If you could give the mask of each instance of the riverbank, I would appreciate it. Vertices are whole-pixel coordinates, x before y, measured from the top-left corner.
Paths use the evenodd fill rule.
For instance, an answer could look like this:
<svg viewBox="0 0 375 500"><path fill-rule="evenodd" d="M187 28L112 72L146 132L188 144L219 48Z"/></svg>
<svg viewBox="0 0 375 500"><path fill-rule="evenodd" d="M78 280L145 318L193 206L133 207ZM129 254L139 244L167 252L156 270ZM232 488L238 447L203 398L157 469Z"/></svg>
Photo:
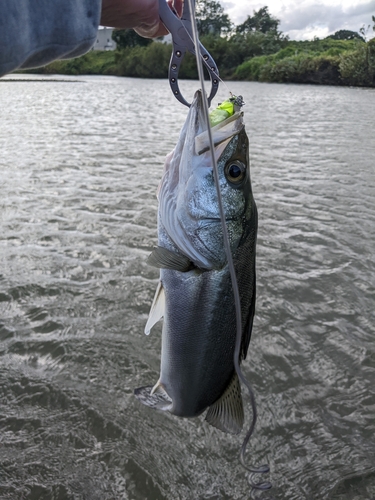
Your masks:
<svg viewBox="0 0 375 500"><path fill-rule="evenodd" d="M333 85L342 85L375 87L375 38L369 42L332 40L325 39L321 41L301 42L289 42L287 47L274 54L256 57L242 63L235 71L234 78L240 80L245 80L280 83L303 83Z"/></svg>
<svg viewBox="0 0 375 500"><path fill-rule="evenodd" d="M205 37L204 44L217 63L223 78L230 80L238 80L283 83L302 83L332 85L346 85L375 87L375 39L365 42L358 40L335 40L331 38L309 41L288 41L276 46L274 52L246 57L251 51L242 50L240 55L233 41L212 37ZM110 75L146 78L163 78L167 77L171 50L171 44L155 42L145 47L138 46L115 51L92 51L76 59L55 61L47 66L27 71L27 73L41 74L92 75ZM197 77L194 58L188 53L181 68L179 78L184 79L196 79Z"/></svg>

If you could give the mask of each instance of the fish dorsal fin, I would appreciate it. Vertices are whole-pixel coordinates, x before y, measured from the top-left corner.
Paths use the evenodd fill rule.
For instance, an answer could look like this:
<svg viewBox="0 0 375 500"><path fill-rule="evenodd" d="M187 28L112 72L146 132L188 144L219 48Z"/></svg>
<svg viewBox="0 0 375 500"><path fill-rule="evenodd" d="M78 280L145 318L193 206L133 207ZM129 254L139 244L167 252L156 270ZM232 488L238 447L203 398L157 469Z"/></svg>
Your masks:
<svg viewBox="0 0 375 500"><path fill-rule="evenodd" d="M217 428L227 433L237 434L242 430L244 419L244 414L240 383L237 374L235 372L228 386L222 395L214 404L210 406L205 418L208 423Z"/></svg>
<svg viewBox="0 0 375 500"><path fill-rule="evenodd" d="M152 328L159 320L163 318L165 309L165 296L164 289L160 281L159 281L151 307L148 319L144 330L146 335L150 335L149 334Z"/></svg>
<svg viewBox="0 0 375 500"><path fill-rule="evenodd" d="M159 268L175 270L182 272L187 272L195 268L194 264L190 260L189 258L183 255L178 254L163 247L158 246L154 248L147 260L148 264L155 267Z"/></svg>

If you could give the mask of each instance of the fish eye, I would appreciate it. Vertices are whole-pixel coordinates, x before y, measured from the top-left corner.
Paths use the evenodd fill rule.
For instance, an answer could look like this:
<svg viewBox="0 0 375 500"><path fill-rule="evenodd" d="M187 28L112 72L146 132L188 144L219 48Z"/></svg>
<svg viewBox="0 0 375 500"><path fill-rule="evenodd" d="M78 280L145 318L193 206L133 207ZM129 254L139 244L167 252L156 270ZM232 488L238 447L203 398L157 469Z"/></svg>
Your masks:
<svg viewBox="0 0 375 500"><path fill-rule="evenodd" d="M229 183L236 185L240 185L244 179L246 175L246 168L244 164L238 161L234 161L236 162L231 162L226 165L225 168L224 172L227 179Z"/></svg>

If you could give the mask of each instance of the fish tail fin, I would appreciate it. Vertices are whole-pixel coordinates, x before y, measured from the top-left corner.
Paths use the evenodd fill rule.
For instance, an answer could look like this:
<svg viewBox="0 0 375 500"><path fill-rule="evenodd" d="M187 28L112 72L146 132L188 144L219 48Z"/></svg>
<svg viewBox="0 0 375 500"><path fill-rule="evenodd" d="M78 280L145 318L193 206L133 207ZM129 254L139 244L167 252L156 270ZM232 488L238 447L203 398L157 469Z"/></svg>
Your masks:
<svg viewBox="0 0 375 500"><path fill-rule="evenodd" d="M172 399L170 398L162 384L158 381L155 386L147 386L138 388L134 390L135 397L143 404L152 408L161 410L166 411L172 409Z"/></svg>
<svg viewBox="0 0 375 500"><path fill-rule="evenodd" d="M240 383L236 372L235 372L229 384L222 395L214 404L210 406L206 415L205 420L211 425L227 433L238 434L242 429L244 421L244 414Z"/></svg>

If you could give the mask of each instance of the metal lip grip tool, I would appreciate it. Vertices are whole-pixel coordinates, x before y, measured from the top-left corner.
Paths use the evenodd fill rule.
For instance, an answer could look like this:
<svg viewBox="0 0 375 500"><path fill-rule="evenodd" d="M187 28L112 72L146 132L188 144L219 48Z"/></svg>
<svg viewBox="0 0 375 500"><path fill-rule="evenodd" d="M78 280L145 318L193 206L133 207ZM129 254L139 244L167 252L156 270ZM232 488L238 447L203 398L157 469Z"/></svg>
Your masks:
<svg viewBox="0 0 375 500"><path fill-rule="evenodd" d="M172 36L172 40L173 50L169 67L169 81L171 89L176 99L186 106L190 107L190 105L181 94L178 83L179 70L186 51L191 52L194 56L196 53L193 39L192 26L188 4L185 0L181 19L171 10L166 0L159 0L159 13L161 20ZM212 57L202 44L199 42L199 50L201 54L203 62L207 70L211 80L211 91L208 100L209 106L218 89L219 83L219 72L216 64Z"/></svg>

